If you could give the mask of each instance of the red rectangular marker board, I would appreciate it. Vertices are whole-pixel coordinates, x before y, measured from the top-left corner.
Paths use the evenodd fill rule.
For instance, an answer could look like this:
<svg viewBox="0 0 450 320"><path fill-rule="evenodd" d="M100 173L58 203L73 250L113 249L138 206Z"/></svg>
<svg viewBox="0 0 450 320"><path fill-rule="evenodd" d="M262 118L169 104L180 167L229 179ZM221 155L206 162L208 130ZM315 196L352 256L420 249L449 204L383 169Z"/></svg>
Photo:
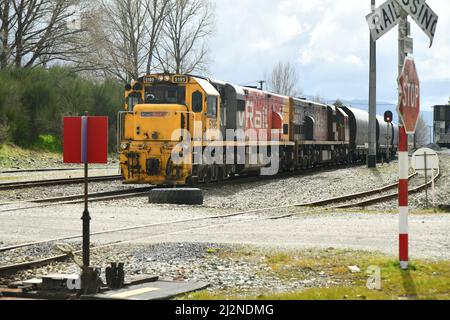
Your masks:
<svg viewBox="0 0 450 320"><path fill-rule="evenodd" d="M64 163L82 163L103 164L107 163L108 139L108 117L64 117L64 143L63 147L64 155Z"/></svg>

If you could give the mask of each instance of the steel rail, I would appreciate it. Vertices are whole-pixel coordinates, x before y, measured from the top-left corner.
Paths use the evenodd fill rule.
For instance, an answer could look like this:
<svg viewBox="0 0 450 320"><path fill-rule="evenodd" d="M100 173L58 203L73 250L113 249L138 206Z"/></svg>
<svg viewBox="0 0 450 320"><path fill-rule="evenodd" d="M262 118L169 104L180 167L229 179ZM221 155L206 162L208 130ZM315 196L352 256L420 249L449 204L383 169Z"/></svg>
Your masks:
<svg viewBox="0 0 450 320"><path fill-rule="evenodd" d="M26 169L6 170L0 171L0 174L20 173L24 173L45 172L52 172L73 171L77 171L84 170L84 168L80 168L76 167L77 168L50 168L30 169ZM104 168L96 167L98 168L93 167L88 169L93 170L116 170L116 168L107 168L109 167Z"/></svg>
<svg viewBox="0 0 450 320"><path fill-rule="evenodd" d="M335 209L343 209L357 207L364 207L370 205L371 205L384 201L386 201L394 199L398 197L398 192L386 195L377 197L372 199L364 200L357 202L358 203L346 204L341 206L333 207ZM420 192L424 190L430 186L432 184L433 180L437 180L440 177L441 173L439 169L438 172L430 181L425 184L420 185L412 188L409 190L409 194L415 194Z"/></svg>
<svg viewBox="0 0 450 320"><path fill-rule="evenodd" d="M84 182L84 178L66 178L62 179L50 179L46 180L26 181L18 182L0 183L0 190L6 190L21 189L37 187L44 186L63 185L78 184ZM97 182L110 181L121 180L123 176L117 175L113 175L111 176L106 176L90 177L88 182Z"/></svg>
<svg viewBox="0 0 450 320"><path fill-rule="evenodd" d="M27 201L23 203L33 203L35 202L40 204L33 205L25 207L8 208L0 210L0 213L12 212L17 211L48 207L56 205L64 205L84 203L84 196L78 195L74 195L76 196L71 196L56 198L41 199L33 201ZM141 197L154 188L155 187L146 187L144 188L132 189L128 190L118 191L114 191L89 195L89 203L107 201L125 199L137 197ZM14 202L12 203L5 203L0 205L13 205L18 202Z"/></svg>

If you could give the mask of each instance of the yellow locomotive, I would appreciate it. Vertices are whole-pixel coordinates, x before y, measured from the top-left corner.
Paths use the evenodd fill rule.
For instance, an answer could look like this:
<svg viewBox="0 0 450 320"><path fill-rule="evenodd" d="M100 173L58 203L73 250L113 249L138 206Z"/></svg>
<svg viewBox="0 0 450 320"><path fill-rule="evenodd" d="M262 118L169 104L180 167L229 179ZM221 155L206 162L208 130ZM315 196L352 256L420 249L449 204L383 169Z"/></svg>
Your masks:
<svg viewBox="0 0 450 320"><path fill-rule="evenodd" d="M119 112L118 123L120 158L120 163L122 174L126 183L137 184L144 183L158 185L177 185L192 184L192 161L176 162L172 160L174 149L186 139L186 135L190 135L189 142L195 139L202 146L214 139L214 134L207 140L202 139L204 131L213 132L220 129L220 96L216 89L205 79L182 75L157 74L144 76L126 87L125 97L126 97L125 111ZM190 149L184 155L181 147L177 153L182 158L190 157ZM201 128L194 128L200 124Z"/></svg>
<svg viewBox="0 0 450 320"><path fill-rule="evenodd" d="M236 174L261 174L262 169L269 166L273 157L279 160L279 146L290 147L291 153L284 149L281 158L286 163L293 163L294 158L292 152L294 145L289 139L292 132L289 128L291 115L289 98L251 88L240 87L223 82L195 76L185 75L155 74L142 77L133 83L126 85L125 96L125 111L120 112L118 118L118 135L121 171L126 184L178 185L194 185L198 183L218 182ZM276 167L273 174L279 171Z"/></svg>

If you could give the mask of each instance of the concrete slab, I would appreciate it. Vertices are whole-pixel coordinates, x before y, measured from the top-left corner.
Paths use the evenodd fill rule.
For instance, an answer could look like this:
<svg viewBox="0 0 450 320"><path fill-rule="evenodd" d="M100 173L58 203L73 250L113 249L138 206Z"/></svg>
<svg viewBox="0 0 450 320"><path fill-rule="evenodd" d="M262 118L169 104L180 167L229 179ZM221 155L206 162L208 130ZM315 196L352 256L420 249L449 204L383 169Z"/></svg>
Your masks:
<svg viewBox="0 0 450 320"><path fill-rule="evenodd" d="M109 291L95 295L81 297L82 300L164 300L172 298L178 295L195 291L201 290L209 286L209 284L202 282L186 282L164 281L157 281L155 282L135 285L122 289Z"/></svg>

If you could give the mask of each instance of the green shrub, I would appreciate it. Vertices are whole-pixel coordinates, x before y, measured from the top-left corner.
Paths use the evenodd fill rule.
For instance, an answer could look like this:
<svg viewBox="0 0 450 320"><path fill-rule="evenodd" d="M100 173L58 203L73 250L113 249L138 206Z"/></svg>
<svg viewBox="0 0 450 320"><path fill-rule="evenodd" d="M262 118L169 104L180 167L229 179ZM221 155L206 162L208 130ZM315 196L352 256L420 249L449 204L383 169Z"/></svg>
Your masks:
<svg viewBox="0 0 450 320"><path fill-rule="evenodd" d="M1 145L9 140L9 133L10 127L9 127L7 118L3 115L1 115L0 118L0 145Z"/></svg>
<svg viewBox="0 0 450 320"><path fill-rule="evenodd" d="M51 135L39 135L39 138L37 142L34 147L40 150L44 150L52 152L61 152L62 150L62 145L60 139L58 139Z"/></svg>
<svg viewBox="0 0 450 320"><path fill-rule="evenodd" d="M47 69L40 68L30 69L8 69L0 71L0 113L3 117L0 121L0 142L9 141L19 146L24 147L40 148L51 151L61 151L62 125L64 116L82 116L86 110L91 116L109 116L109 152L114 154L116 142L116 117L123 104L123 85L116 80L108 79L101 81L94 81L86 79L68 69L60 67L54 67Z"/></svg>

